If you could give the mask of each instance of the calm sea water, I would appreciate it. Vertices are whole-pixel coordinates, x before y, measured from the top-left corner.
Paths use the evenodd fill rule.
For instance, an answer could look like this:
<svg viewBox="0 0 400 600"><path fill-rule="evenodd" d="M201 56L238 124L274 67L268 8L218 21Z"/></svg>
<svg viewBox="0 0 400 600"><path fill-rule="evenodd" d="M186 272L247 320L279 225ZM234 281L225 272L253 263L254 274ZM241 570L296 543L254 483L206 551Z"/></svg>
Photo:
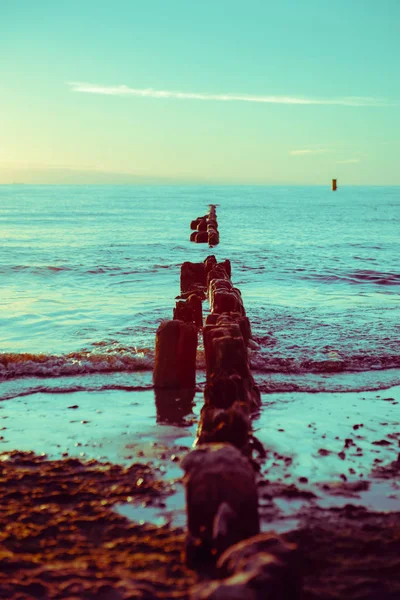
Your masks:
<svg viewBox="0 0 400 600"><path fill-rule="evenodd" d="M5 398L11 389L25 391L46 385L66 389L73 384L81 389L116 385L150 385L156 327L164 319L170 318L179 288L180 265L184 260L201 261L210 253L232 260L232 281L241 290L257 346L250 354L254 371L264 390L295 389L359 389L400 382L400 187L342 187L334 194L328 187L89 186L0 186L0 387ZM189 242L190 220L207 212L208 203L216 203L221 243L215 250Z"/></svg>

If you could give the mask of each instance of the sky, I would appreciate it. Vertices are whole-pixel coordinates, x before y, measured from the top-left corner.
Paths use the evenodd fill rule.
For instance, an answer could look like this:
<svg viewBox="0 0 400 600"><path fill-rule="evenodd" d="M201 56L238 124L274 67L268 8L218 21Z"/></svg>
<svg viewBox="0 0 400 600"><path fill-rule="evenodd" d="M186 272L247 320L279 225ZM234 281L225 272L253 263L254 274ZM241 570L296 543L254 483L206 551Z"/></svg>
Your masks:
<svg viewBox="0 0 400 600"><path fill-rule="evenodd" d="M398 68L400 53L400 0L220 0L193 2L186 0L75 0L0 0L0 183L132 183L327 184L334 176L344 185L400 185L400 78Z"/></svg>

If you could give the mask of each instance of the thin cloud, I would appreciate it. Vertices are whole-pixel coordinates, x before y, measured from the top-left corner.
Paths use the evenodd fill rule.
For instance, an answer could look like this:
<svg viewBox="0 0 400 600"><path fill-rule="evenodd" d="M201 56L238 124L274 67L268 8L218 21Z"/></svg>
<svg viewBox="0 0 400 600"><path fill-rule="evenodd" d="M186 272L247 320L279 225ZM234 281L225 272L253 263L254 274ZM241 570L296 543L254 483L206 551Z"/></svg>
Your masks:
<svg viewBox="0 0 400 600"><path fill-rule="evenodd" d="M309 149L292 150L288 153L291 155L296 156L310 155L315 154L320 154L329 152L329 150L327 149L314 149L309 148Z"/></svg>
<svg viewBox="0 0 400 600"><path fill-rule="evenodd" d="M296 105L333 105L355 107L387 106L386 100L372 97L350 97L328 98L317 98L294 96L272 96L237 94L214 94L195 92L185 92L164 90L132 88L125 85L113 86L107 86L83 82L67 82L73 92L103 95L163 99L192 100L226 102L241 102L271 104Z"/></svg>

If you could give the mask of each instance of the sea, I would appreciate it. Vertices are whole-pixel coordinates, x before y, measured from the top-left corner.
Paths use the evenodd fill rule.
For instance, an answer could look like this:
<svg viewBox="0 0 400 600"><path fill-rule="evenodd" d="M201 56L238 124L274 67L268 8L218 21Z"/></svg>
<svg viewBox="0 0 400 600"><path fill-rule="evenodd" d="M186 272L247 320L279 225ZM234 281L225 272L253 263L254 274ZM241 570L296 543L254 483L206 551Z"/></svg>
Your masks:
<svg viewBox="0 0 400 600"><path fill-rule="evenodd" d="M219 261L228 258L232 265L232 282L240 289L254 337L249 357L255 377L263 393L374 390L400 385L400 187L340 187L335 193L327 186L217 186L29 185L0 185L0 399L50 391L151 389L156 327L171 316L180 288L180 265L185 261L200 262L213 253ZM189 242L191 220L207 213L209 204L216 204L221 244L214 248ZM201 336L198 354L199 384L204 380L204 357Z"/></svg>

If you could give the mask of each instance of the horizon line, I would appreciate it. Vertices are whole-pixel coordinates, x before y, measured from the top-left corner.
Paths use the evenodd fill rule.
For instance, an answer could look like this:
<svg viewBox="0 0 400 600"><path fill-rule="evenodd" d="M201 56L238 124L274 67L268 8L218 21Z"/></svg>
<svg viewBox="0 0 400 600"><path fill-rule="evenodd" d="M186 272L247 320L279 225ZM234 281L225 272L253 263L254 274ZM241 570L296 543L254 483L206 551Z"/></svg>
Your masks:
<svg viewBox="0 0 400 600"><path fill-rule="evenodd" d="M173 181L157 182L157 181L145 183L141 182L117 183L66 183L62 182L56 183L49 183L11 182L0 182L0 186L57 186L61 185L66 186L94 186L98 187L103 186L207 186L236 187L266 187L270 186L275 187L327 187L330 189L332 179L336 179L339 182L339 178L332 178L326 183L296 183L282 182L278 183L256 182L252 183L248 182L236 182L231 183L225 182L209 182L197 180L189 181ZM340 183L337 188L350 187L400 187L400 183L392 184L391 183L379 184Z"/></svg>

